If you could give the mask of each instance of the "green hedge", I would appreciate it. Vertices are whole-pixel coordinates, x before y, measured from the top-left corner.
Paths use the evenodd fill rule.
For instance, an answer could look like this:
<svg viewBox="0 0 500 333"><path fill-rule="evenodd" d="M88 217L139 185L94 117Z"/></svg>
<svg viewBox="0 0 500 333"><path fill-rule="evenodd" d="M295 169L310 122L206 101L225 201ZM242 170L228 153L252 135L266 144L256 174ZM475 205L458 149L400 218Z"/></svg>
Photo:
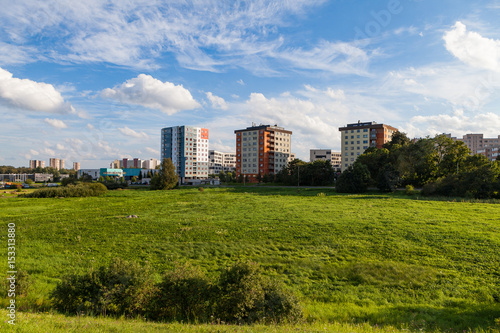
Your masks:
<svg viewBox="0 0 500 333"><path fill-rule="evenodd" d="M63 187L43 188L27 194L23 195L23 197L30 198L44 198L67 197L82 197L97 196L107 193L107 187L100 183L82 183L77 185L70 185Z"/></svg>

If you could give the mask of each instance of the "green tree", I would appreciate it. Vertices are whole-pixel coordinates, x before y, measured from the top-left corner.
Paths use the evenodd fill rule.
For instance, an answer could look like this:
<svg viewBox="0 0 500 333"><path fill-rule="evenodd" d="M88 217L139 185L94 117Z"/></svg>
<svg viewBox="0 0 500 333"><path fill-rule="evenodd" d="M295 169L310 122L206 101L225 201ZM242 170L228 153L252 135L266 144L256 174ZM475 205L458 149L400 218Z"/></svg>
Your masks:
<svg viewBox="0 0 500 333"><path fill-rule="evenodd" d="M136 181L137 183L137 179L134 175L131 180L131 181L135 183Z"/></svg>
<svg viewBox="0 0 500 333"><path fill-rule="evenodd" d="M339 177L336 183L336 191L340 193L359 193L366 192L368 185L370 181L370 173L366 165L361 163L355 162L353 165L348 167Z"/></svg>
<svg viewBox="0 0 500 333"><path fill-rule="evenodd" d="M226 174L222 171L220 171L218 175L220 180L220 182L226 182Z"/></svg>
<svg viewBox="0 0 500 333"><path fill-rule="evenodd" d="M263 176L263 179L262 179L264 183L268 183L269 181L269 176L266 172Z"/></svg>
<svg viewBox="0 0 500 333"><path fill-rule="evenodd" d="M377 188L382 191L387 192L393 192L399 184L400 182L399 172L396 170L392 164L385 164L379 172L377 178Z"/></svg>
<svg viewBox="0 0 500 333"><path fill-rule="evenodd" d="M160 170L157 172L155 174L151 180L151 190L166 190L174 188L178 183L178 177L175 172L175 168L170 158L166 159L163 159Z"/></svg>

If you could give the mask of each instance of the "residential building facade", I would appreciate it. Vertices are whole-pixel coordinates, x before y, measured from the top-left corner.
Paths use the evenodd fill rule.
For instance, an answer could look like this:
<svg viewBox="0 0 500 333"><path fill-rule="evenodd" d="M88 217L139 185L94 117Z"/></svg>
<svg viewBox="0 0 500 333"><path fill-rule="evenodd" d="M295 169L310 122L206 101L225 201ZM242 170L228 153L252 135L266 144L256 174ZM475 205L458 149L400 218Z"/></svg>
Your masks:
<svg viewBox="0 0 500 333"><path fill-rule="evenodd" d="M153 159L143 160L142 163L142 168L145 169L154 169L161 164L159 160L157 159L151 158Z"/></svg>
<svg viewBox="0 0 500 333"><path fill-rule="evenodd" d="M209 150L209 174L217 174L221 172L231 172L235 171L236 158L236 154L234 153L221 152L213 150Z"/></svg>
<svg viewBox="0 0 500 333"><path fill-rule="evenodd" d="M281 127L262 124L258 126L247 127L247 129L235 130L236 138L236 176L248 176L250 181L256 181L259 174L262 176L265 174L271 175L275 174L285 167L288 163L291 155L291 138L292 132Z"/></svg>
<svg viewBox="0 0 500 333"><path fill-rule="evenodd" d="M208 178L208 169L209 157L208 153L209 141L209 129L201 128L190 126L175 126L161 129L161 159L167 158L171 158L176 169L176 173L179 177L182 184L188 180L199 179L204 179Z"/></svg>
<svg viewBox="0 0 500 333"><path fill-rule="evenodd" d="M49 166L57 170L64 169L65 167L65 162L63 159L55 158L50 158L49 161Z"/></svg>
<svg viewBox="0 0 500 333"><path fill-rule="evenodd" d="M80 168L80 163L78 162L73 162L73 170L78 171Z"/></svg>
<svg viewBox="0 0 500 333"><path fill-rule="evenodd" d="M34 169L38 167L45 168L45 161L35 160L30 160L29 163L29 168Z"/></svg>
<svg viewBox="0 0 500 333"><path fill-rule="evenodd" d="M310 152L310 162L313 162L317 160L329 161L334 169L336 170L340 170L341 168L341 152L337 152L333 151L330 149L311 149Z"/></svg>
<svg viewBox="0 0 500 333"><path fill-rule="evenodd" d="M375 122L363 122L358 121L358 123L347 124L347 126L339 128L341 135L341 153L342 157L341 166L341 170L343 171L353 164L357 157L370 147L382 148L383 144L391 140L393 134L399 130L397 128L384 124L379 124Z"/></svg>
<svg viewBox="0 0 500 333"><path fill-rule="evenodd" d="M500 135L496 138L484 138L483 134L465 134L462 139L457 139L457 141L463 141L464 143L470 150L472 155L477 154L481 154L485 156L490 160L494 160L497 158L500 146Z"/></svg>

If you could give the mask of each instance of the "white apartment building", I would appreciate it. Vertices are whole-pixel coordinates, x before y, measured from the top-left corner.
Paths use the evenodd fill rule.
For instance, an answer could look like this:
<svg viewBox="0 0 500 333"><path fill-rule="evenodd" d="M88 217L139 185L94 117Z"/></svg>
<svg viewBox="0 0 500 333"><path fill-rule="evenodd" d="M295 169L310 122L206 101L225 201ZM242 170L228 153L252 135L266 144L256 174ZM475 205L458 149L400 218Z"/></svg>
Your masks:
<svg viewBox="0 0 500 333"><path fill-rule="evenodd" d="M213 150L209 150L209 174L217 174L221 172L231 172L235 171L236 159L236 154L234 153L221 152Z"/></svg>
<svg viewBox="0 0 500 333"><path fill-rule="evenodd" d="M167 158L171 158L176 169L176 173L179 177L181 183L186 183L187 180L202 179L208 178L209 165L209 155L208 151L209 143L209 129L188 126L175 126L161 129L161 159Z"/></svg>

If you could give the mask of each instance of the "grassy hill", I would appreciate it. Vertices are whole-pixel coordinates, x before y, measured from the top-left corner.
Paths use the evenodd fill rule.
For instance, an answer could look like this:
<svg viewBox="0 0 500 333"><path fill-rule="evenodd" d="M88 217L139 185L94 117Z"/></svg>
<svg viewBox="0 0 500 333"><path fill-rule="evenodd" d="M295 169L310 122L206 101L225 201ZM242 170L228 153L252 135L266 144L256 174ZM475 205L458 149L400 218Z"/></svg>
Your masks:
<svg viewBox="0 0 500 333"><path fill-rule="evenodd" d="M36 280L28 296L21 302L21 308L45 310L51 306L47 296L63 274L78 273L107 264L115 257L150 264L159 274L170 269L178 262L189 262L214 275L221 269L239 260L250 260L260 263L269 275L282 280L300 296L308 321L377 325L418 330L458 331L469 330L499 331L500 324L500 204L434 201L394 194L341 195L326 189L222 188L200 191L193 189L158 192L142 190L113 191L103 197L54 199L0 198L0 217L1 221L17 223L17 259L19 267L28 272ZM7 244L7 231L0 235L3 244Z"/></svg>

